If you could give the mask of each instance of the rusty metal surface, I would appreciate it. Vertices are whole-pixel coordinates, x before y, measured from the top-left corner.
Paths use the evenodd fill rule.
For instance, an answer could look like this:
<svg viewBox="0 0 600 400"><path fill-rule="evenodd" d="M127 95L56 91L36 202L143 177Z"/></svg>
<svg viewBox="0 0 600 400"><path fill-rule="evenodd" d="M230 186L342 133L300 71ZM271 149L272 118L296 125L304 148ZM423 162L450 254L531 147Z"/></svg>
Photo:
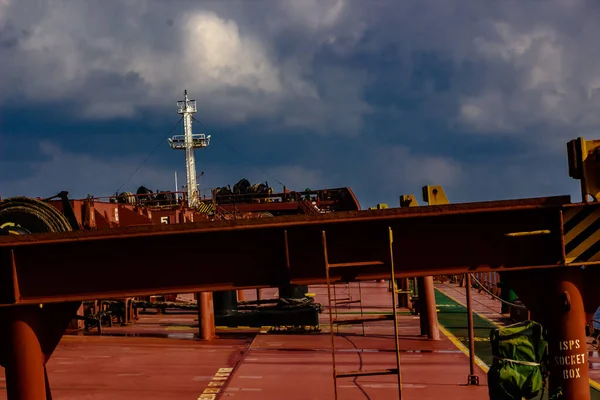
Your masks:
<svg viewBox="0 0 600 400"><path fill-rule="evenodd" d="M216 335L215 330L214 308L213 297L213 292L202 292L197 294L199 305L198 311L199 331L200 337L204 340L210 341L214 339Z"/></svg>
<svg viewBox="0 0 600 400"><path fill-rule="evenodd" d="M124 294L135 295L203 290L226 290L245 287L276 286L292 281L297 284L323 282L325 274L321 242L321 231L326 229L330 242L330 262L388 261L388 227L392 227L397 237L394 248L397 276L412 276L449 271L463 272L471 267L483 269L558 265L561 261L560 206L567 199L562 197L512 201L361 211L310 217L302 216L223 222L122 228L95 232L79 232L57 235L30 235L0 239L0 261L2 277L12 278L10 250L14 252L18 289L23 303L105 298ZM371 279L387 277L388 269L384 264L367 268L347 269L359 278ZM0 279L0 303L12 304L9 294L15 289L7 286L13 279ZM552 232L547 235L510 238L505 233L541 230ZM286 230L289 256L289 270L286 266ZM197 266L189 267L192 260L197 260ZM167 265L170 273L161 273Z"/></svg>
<svg viewBox="0 0 600 400"><path fill-rule="evenodd" d="M387 278L389 257L388 226L395 232L394 257L397 277L445 273L458 273L473 269L522 268L556 266L562 262L561 205L567 202L568 196L510 201L344 212L311 217L303 216L156 226L141 226L100 231L3 237L0 242L0 304L13 304L12 295L15 291L11 261L11 249L14 255L19 303L50 302L121 296L273 286L280 286L287 283L306 284L323 282L325 277L321 239L321 230L327 230L331 263L383 261L383 265L345 269L350 278L370 279ZM508 238L507 233L546 230L551 234ZM333 271L334 279L340 272ZM162 273L167 266L169 274Z"/></svg>
<svg viewBox="0 0 600 400"><path fill-rule="evenodd" d="M44 355L36 332L40 327L40 322L34 310L22 310L18 313L11 313L11 319L8 323L8 335L10 339L6 342L8 351L6 351L8 361L5 372L8 397L12 399L43 399L47 396L44 363Z"/></svg>
<svg viewBox="0 0 600 400"><path fill-rule="evenodd" d="M405 218L445 216L460 214L531 210L548 208L553 209L570 203L570 196L551 197L455 204L436 206L384 209L340 212L310 216L304 215L281 216L264 219L226 220L204 221L192 223L171 225L125 227L59 234L36 234L24 236L8 236L0 237L0 247L23 245L34 242L41 242L48 243L76 238L80 240L85 239L106 239L118 236L147 235L186 233L211 230L231 230L268 228L273 226L280 227L285 227L289 225L310 225L336 223L348 223ZM101 206L107 208L101 212L114 223L118 221L118 216L115 220L113 204L95 203L94 208Z"/></svg>
<svg viewBox="0 0 600 400"><path fill-rule="evenodd" d="M565 395L565 399L589 399L588 364L587 356L585 327L586 323L586 307L591 310L591 301L599 299L595 294L597 288L592 289L588 284L590 271L595 269L568 268L564 267L536 275L533 271L510 272L503 277L518 294L520 298L531 312L531 319L540 322L548 331L548 349L551 361L550 366L551 370L550 391L560 387ZM582 292L586 285L588 289Z"/></svg>
<svg viewBox="0 0 600 400"><path fill-rule="evenodd" d="M590 400L588 368L588 354L586 344L586 334L585 329L586 319L582 295L580 291L582 280L582 275L578 269L563 270L561 274L556 274L554 286L547 292L549 305L554 307L547 309L546 324L549 336L548 347L549 354L552 360L551 371L550 388L561 387L565 400Z"/></svg>

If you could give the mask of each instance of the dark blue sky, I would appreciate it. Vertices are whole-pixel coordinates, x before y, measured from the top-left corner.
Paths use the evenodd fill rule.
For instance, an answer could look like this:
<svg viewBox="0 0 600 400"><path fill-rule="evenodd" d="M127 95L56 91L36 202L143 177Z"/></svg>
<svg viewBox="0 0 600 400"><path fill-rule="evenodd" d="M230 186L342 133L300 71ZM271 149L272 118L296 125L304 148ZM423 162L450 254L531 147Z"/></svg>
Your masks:
<svg viewBox="0 0 600 400"><path fill-rule="evenodd" d="M351 186L365 208L380 202L396 206L400 194L417 193L426 184L442 184L452 202L570 194L578 201L578 183L568 177L565 142L580 135L590 139L599 137L598 89L600 85L600 53L596 48L598 7L591 2L491 2L469 4L452 0L431 2L338 0L182 2L31 2L0 1L0 196L49 196L66 189L75 197L110 195L120 187L133 191L142 184L154 189L172 189L175 169L184 182L184 155L162 144L132 178L128 179L178 121L176 105L186 88L199 107L194 131L213 135L210 148L197 152L198 172L206 172L200 183L205 188L233 184L243 177L281 189L278 181L293 189ZM183 133L180 123L172 134Z"/></svg>

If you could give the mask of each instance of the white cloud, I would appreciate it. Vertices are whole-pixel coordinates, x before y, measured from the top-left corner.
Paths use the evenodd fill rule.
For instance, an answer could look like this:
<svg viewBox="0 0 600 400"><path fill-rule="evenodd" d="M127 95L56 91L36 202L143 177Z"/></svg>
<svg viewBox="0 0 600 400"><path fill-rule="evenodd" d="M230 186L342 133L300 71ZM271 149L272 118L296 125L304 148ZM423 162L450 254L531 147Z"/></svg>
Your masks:
<svg viewBox="0 0 600 400"><path fill-rule="evenodd" d="M575 130L600 126L599 100L595 93L600 77L600 53L590 51L598 33L597 28L590 28L591 21L583 8L571 11L581 15L580 29L572 31L560 23L561 6L555 4L553 9L557 14L524 24L519 17L494 20L492 32L480 32L472 42L474 51L469 57L475 60L479 59L488 79L476 92L460 96L457 119L460 123L460 128L481 133L504 133L527 132L531 135L552 137L557 138L556 131L562 131L562 135L557 135L563 140Z"/></svg>
<svg viewBox="0 0 600 400"><path fill-rule="evenodd" d="M364 126L364 118L374 110L363 97L375 73L364 67L338 63L357 54L385 58L391 55L397 67L388 72L397 92L409 92L421 67L414 53L434 54L451 61L452 70L448 93L440 94L431 89L433 77L420 90L435 117L446 119L457 129L489 133L523 132L531 129L562 130L569 126L588 130L599 125L600 56L594 48L598 31L595 11L584 2L548 1L542 8L533 3L520 5L504 2L468 6L456 1L436 2L426 5L382 0L375 5L347 0L262 2L240 2L178 3L177 7L143 0L109 3L75 3L56 0L36 5L4 1L0 3L0 26L10 45L0 50L4 71L0 76L1 95L47 101L76 100L79 104L77 115L87 118L133 117L140 106L167 111L186 88L199 102L201 111L210 118L235 125L256 118L268 118L279 122L278 128L294 127L328 133L333 131L358 134ZM459 75L469 62L477 66L475 75ZM336 62L324 60L322 53L340 57ZM447 99L444 107L436 107L441 96ZM575 28L567 21L578 21Z"/></svg>
<svg viewBox="0 0 600 400"><path fill-rule="evenodd" d="M342 13L348 6L348 0L327 0L323 1L317 0L310 0L298 1L290 0L286 2L286 10L289 16L300 22L311 30L316 31L332 27L338 22Z"/></svg>
<svg viewBox="0 0 600 400"><path fill-rule="evenodd" d="M5 22L9 5L9 0L0 0L0 28L2 28Z"/></svg>
<svg viewBox="0 0 600 400"><path fill-rule="evenodd" d="M281 91L276 68L272 65L260 43L250 38L241 37L236 21L222 19L213 13L200 11L190 14L169 36L176 51L158 48L153 41L153 37L137 37L132 34L143 26L125 27L122 38L110 31L110 25L103 29L85 24L85 19L79 24L70 22L81 17L85 7L77 7L73 10L63 3L41 16L40 21L20 43L18 55L27 67L22 73L31 74L24 89L31 98L52 100L78 95L94 104L105 102L111 104L99 106L106 111L112 108L117 115L123 114L118 107L111 106L114 100L141 105L148 102L155 102L167 95L180 94L185 87L200 94L207 94L224 87L233 87L275 93ZM119 98L116 94L123 95L120 91L111 96L111 91L105 89L102 93L90 92L90 82L96 75L101 73L123 77L134 74L148 87L144 97Z"/></svg>
<svg viewBox="0 0 600 400"><path fill-rule="evenodd" d="M474 95L462 97L458 119L466 128L479 132L509 132L522 131L532 124L539 123L566 123L575 115L569 115L571 110L563 102L575 94L569 83L570 76L567 55L557 33L554 29L533 26L520 31L506 22L494 22L494 26L496 35L491 37L477 37L473 40L475 52L489 62L493 72L499 69L492 64L505 65L512 69L512 79L516 81L514 86L506 85L502 75L490 80L480 92Z"/></svg>
<svg viewBox="0 0 600 400"><path fill-rule="evenodd" d="M198 95L207 95L215 91L230 88L228 87L246 89L252 92L280 93L282 88L277 67L273 65L261 43L250 36L242 36L235 21L221 18L212 12L196 11L187 16L183 16L171 38L175 50L169 52L150 46L145 41L146 48L141 51L130 48L138 44L134 40L127 44L132 51L129 62L118 72L135 71L151 86L151 102L168 94L180 94L183 87ZM171 89L166 93L162 91L166 88Z"/></svg>
<svg viewBox="0 0 600 400"><path fill-rule="evenodd" d="M495 133L499 131L506 132L512 132L515 128L511 120L506 118L505 101L505 97L500 93L488 93L474 97L468 97L464 98L460 107L460 111L457 119L460 124L478 132L491 132Z"/></svg>
<svg viewBox="0 0 600 400"><path fill-rule="evenodd" d="M260 43L255 39L242 37L235 21L221 19L213 13L204 13L200 12L188 18L182 33L183 39L183 47L190 50L186 61L191 76L198 70L204 71L205 84L212 82L218 86L223 85L248 88L252 91L263 91L269 93L279 93L282 89L277 70L271 63Z"/></svg>
<svg viewBox="0 0 600 400"><path fill-rule="evenodd" d="M340 85L314 81L310 76L313 72L310 67L313 52L278 57L272 43L274 36L261 34L260 27L247 23L243 26L222 10L218 13L209 9L209 5L193 5L184 3L178 8L142 1L104 4L67 2L55 0L38 7L15 2L6 11L11 24L3 35L12 35L13 43L0 51L5 72L0 77L0 101L19 97L41 102L74 101L79 105L72 115L87 118L133 117L140 107L160 108L164 112L181 97L184 89L199 101L199 108L213 119L230 123L242 123L253 117L278 119L285 124L306 126L321 132L337 131L354 132L361 127L363 116L367 109L362 98L363 82L360 75L344 69L339 75L351 78ZM328 8L316 3L300 6L295 2L289 4L290 10L300 8L301 19L309 25L314 11L323 12L314 28L333 26L345 6L343 1L336 1ZM299 117L279 119L291 107ZM353 116L350 121L338 117L344 108ZM321 84L326 91L317 89Z"/></svg>

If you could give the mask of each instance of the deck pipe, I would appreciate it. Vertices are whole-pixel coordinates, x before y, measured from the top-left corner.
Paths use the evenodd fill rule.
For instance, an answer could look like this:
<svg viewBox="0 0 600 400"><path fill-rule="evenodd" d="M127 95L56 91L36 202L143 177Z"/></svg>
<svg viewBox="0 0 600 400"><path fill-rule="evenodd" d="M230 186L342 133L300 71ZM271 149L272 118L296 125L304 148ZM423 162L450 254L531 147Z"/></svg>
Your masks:
<svg viewBox="0 0 600 400"><path fill-rule="evenodd" d="M202 292L197 294L198 300L198 310L199 332L200 338L207 341L212 340L216 337L215 320L214 315L213 292Z"/></svg>
<svg viewBox="0 0 600 400"><path fill-rule="evenodd" d="M475 354L474 331L473 311L472 306L472 296L471 289L472 285L471 274L467 273L465 277L466 295L467 311L468 339L469 351L469 366L468 385L479 385L479 378L475 371Z"/></svg>

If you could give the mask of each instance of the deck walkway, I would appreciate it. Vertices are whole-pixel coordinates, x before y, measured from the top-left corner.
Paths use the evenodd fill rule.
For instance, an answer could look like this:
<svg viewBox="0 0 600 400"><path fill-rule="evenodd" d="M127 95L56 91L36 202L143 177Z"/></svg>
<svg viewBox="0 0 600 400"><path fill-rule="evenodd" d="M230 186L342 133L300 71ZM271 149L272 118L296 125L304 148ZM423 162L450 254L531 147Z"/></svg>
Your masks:
<svg viewBox="0 0 600 400"><path fill-rule="evenodd" d="M260 335L255 339L245 357L236 369L223 394L223 398L231 396L236 400L272 399L303 400L308 398L333 399L333 383L329 334L325 333L318 335ZM443 335L440 341L433 342L420 335L419 318L404 310L399 318L403 399L436 400L442 398L447 400L458 399L488 399L485 371L478 369L481 381L481 386L466 386L469 371L468 359L449 338ZM360 369L361 365L363 370L395 367L393 332L393 324L389 321L365 324L366 335L362 337L362 327L358 326L342 326L339 331L345 336L336 338L338 371ZM395 376L379 376L375 377L347 378L338 380L338 396L340 400L390 399L398 397L398 388ZM365 312L391 312L391 298L385 283L366 282L361 285ZM336 291L339 297L351 296L354 300L358 298L357 283L346 286L340 285ZM309 289L316 294L316 301L327 307L326 287L322 286L313 286ZM340 317L355 317L360 311L357 305L339 307ZM323 330L328 330L328 316L325 310L321 317ZM248 292L247 299L252 295Z"/></svg>
<svg viewBox="0 0 600 400"><path fill-rule="evenodd" d="M64 336L48 365L48 371L53 390L53 400L87 399L97 400L142 398L146 400L157 399L207 399L211 398L240 400L269 399L304 400L308 398L333 399L332 369L328 325L326 287L313 285L310 289L325 309L320 317L324 333L297 335L259 333L260 329L218 329L219 338L211 343L194 340L198 324L194 314L144 315L141 321L127 327L104 328L105 336ZM480 386L465 386L469 369L466 351L466 314L463 306L465 298L464 289L450 284L437 284L438 317L443 335L441 340L433 342L419 335L419 319L404 309L399 317L403 400L456 399L487 399L486 368L491 362L489 355L489 330L498 324L507 323L506 317L500 314L500 303L487 295L473 292L476 334L476 353L480 360L477 370L480 380ZM336 338L338 370L375 369L394 367L393 324L389 321L365 324L365 337L360 326L340 326L342 335ZM339 400L378 399L398 398L397 384L394 376L338 379ZM365 282L361 285L365 313L391 313L391 297L386 283ZM337 296L357 298L359 289L356 283L336 289ZM591 373L594 379L600 379L600 359L598 352L590 351ZM356 316L360 310L356 305L339 307L340 316ZM262 291L265 298L276 296L276 289L267 289ZM0 399L6 398L3 379L0 383ZM249 290L244 293L247 300L253 299L256 292Z"/></svg>

